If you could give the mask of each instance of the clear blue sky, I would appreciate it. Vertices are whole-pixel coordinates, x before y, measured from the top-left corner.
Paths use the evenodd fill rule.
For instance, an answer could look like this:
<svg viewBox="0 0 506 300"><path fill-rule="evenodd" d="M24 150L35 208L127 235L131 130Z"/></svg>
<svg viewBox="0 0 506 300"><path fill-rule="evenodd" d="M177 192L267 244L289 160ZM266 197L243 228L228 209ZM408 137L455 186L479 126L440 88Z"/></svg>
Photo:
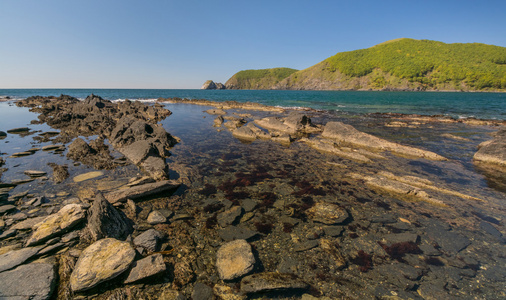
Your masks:
<svg viewBox="0 0 506 300"><path fill-rule="evenodd" d="M210 79L223 83L236 72L245 69L256 69L276 67L307 68L339 52L369 47L387 40L403 37L436 40L448 43L463 42L477 42L506 47L506 0L414 1L372 1L348 0L311 1L283 0L257 1L131 0L0 0L0 88L199 88L205 80Z"/></svg>

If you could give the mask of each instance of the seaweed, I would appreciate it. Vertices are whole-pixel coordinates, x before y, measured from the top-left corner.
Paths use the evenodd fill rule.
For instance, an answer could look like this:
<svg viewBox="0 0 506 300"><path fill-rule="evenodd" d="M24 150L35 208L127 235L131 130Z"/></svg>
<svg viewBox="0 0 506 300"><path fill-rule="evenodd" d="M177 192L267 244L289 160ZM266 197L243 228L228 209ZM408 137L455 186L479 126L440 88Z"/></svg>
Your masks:
<svg viewBox="0 0 506 300"><path fill-rule="evenodd" d="M250 197L250 194L244 191L239 191L241 192L232 192L226 193L225 198L229 200L235 202L233 203L238 203L237 200L245 199Z"/></svg>
<svg viewBox="0 0 506 300"><path fill-rule="evenodd" d="M221 203L212 203L210 204L205 206L203 209L206 213L213 213L218 211L225 206Z"/></svg>
<svg viewBox="0 0 506 300"><path fill-rule="evenodd" d="M366 272L371 269L372 269L372 258L369 254L362 250L359 250L356 257L352 260L353 263L359 266L359 270L362 272Z"/></svg>
<svg viewBox="0 0 506 300"><path fill-rule="evenodd" d="M311 183L305 180L301 181L292 181L291 184L294 185L300 189L299 191L291 193L293 194L291 195L299 196L308 195L306 194L326 196L326 192L323 189L319 188L315 188Z"/></svg>
<svg viewBox="0 0 506 300"><path fill-rule="evenodd" d="M427 265L439 266L443 266L445 265L443 261L442 262L439 258L433 257L428 257L424 259L425 263L429 264Z"/></svg>
<svg viewBox="0 0 506 300"><path fill-rule="evenodd" d="M403 261L403 258L405 254L421 254L422 252L418 246L415 243L411 242L403 242L395 243L389 246L380 242L378 242L378 243L392 259L395 259L399 261Z"/></svg>
<svg viewBox="0 0 506 300"><path fill-rule="evenodd" d="M277 199L277 195L271 192L266 192L259 194L259 198L260 197L262 201L259 205L259 208L261 208L264 210L273 206L273 205Z"/></svg>
<svg viewBox="0 0 506 300"><path fill-rule="evenodd" d="M272 223L262 222L255 222L254 225L255 227L260 233L267 234L271 233L274 226Z"/></svg>
<svg viewBox="0 0 506 300"><path fill-rule="evenodd" d="M384 208L386 210L390 211L391 209L390 204L387 203L379 200L375 200L377 201L374 201L374 204L378 207Z"/></svg>
<svg viewBox="0 0 506 300"><path fill-rule="evenodd" d="M199 190L199 194L206 196L208 196L207 197L211 195L216 194L217 191L216 186L212 185L208 183L206 183L204 187L205 188L200 191Z"/></svg>
<svg viewBox="0 0 506 300"><path fill-rule="evenodd" d="M214 215L206 219L205 227L208 229L210 229L214 228L217 224L217 213L214 214Z"/></svg>
<svg viewBox="0 0 506 300"><path fill-rule="evenodd" d="M295 224L289 223L283 223L283 232L287 233L291 233L293 229L295 226Z"/></svg>
<svg viewBox="0 0 506 300"><path fill-rule="evenodd" d="M353 239L358 238L359 237L357 233L353 232L351 233L349 233L349 237Z"/></svg>

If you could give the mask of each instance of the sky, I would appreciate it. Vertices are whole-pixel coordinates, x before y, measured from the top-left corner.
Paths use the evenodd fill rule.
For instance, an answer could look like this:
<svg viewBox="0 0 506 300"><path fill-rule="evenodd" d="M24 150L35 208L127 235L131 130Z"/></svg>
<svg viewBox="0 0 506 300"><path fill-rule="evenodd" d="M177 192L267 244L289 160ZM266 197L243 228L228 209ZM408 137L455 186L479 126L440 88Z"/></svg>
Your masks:
<svg viewBox="0 0 506 300"><path fill-rule="evenodd" d="M291 0L248 1L142 0L0 0L0 88L140 88L183 89L199 88L208 79L224 83L239 70L284 67L305 69L339 52L367 48L385 41L402 37L435 40L447 43L483 43L506 47L506 0L446 0L404 1L318 0L305 1Z"/></svg>

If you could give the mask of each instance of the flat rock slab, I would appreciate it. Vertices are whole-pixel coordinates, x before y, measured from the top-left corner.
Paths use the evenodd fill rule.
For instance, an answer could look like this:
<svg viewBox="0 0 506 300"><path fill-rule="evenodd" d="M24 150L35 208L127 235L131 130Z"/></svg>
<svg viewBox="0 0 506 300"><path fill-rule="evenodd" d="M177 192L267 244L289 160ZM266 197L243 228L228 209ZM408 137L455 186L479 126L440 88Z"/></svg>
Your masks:
<svg viewBox="0 0 506 300"><path fill-rule="evenodd" d="M232 280L240 277L248 273L253 270L256 261L253 255L251 246L244 240L236 240L225 244L220 247L217 252L217 256L216 265L219 275L222 280Z"/></svg>
<svg viewBox="0 0 506 300"><path fill-rule="evenodd" d="M63 145L46 145L48 146L43 146L42 149L44 151L49 151L59 149L63 149L66 147Z"/></svg>
<svg viewBox="0 0 506 300"><path fill-rule="evenodd" d="M247 240L259 234L257 231L254 231L244 227L237 226L229 226L225 228L218 231L218 235L224 240L227 241L231 241L239 239L242 239Z"/></svg>
<svg viewBox="0 0 506 300"><path fill-rule="evenodd" d="M73 181L77 183L77 182L81 182L87 180L99 177L103 175L104 173L100 171L92 171L94 172L90 172L78 175L73 178Z"/></svg>
<svg viewBox="0 0 506 300"><path fill-rule="evenodd" d="M166 271L166 266L164 262L162 254L155 254L134 262L133 266L127 278L123 283L130 283L134 282L153 276L160 274Z"/></svg>
<svg viewBox="0 0 506 300"><path fill-rule="evenodd" d="M471 241L466 237L458 233L453 231L449 231L442 227L435 224L426 227L426 235L440 246L442 251L448 252L457 253L464 249L471 244Z"/></svg>
<svg viewBox="0 0 506 300"><path fill-rule="evenodd" d="M30 248L25 248L18 250L11 251L4 254L0 255L0 272L2 272L13 268L23 263L29 259L37 254L42 247L28 247Z"/></svg>
<svg viewBox="0 0 506 300"><path fill-rule="evenodd" d="M154 195L159 193L168 191L173 190L179 187L180 183L176 181L172 180L166 180L157 182L141 185L119 190L106 194L105 197L110 203L124 202L128 199L135 200L144 197Z"/></svg>
<svg viewBox="0 0 506 300"><path fill-rule="evenodd" d="M235 206L217 215L217 220L218 224L222 227L227 227L225 226L232 225L240 217L243 211L242 207L238 206Z"/></svg>
<svg viewBox="0 0 506 300"><path fill-rule="evenodd" d="M44 176L48 173L47 172L35 170L28 170L24 171L24 173L25 174L31 177L39 177Z"/></svg>
<svg viewBox="0 0 506 300"><path fill-rule="evenodd" d="M19 152L13 153L10 157L12 158L17 157L28 156L34 154L34 152L26 151L22 151L24 152Z"/></svg>
<svg viewBox="0 0 506 300"><path fill-rule="evenodd" d="M34 300L41 300L50 299L56 284L56 272L55 268L52 264L40 263L33 263L26 265L20 266L16 269L0 273L0 299L19 300L29 299Z"/></svg>
<svg viewBox="0 0 506 300"><path fill-rule="evenodd" d="M309 285L301 280L296 276L292 274L286 274L274 272L263 272L265 273L253 274L245 277L241 280L241 284L240 289L242 293L246 294L262 292L267 292L282 291L298 289L299 290L304 290L309 288Z"/></svg>
<svg viewBox="0 0 506 300"><path fill-rule="evenodd" d="M103 282L114 278L128 269L132 263L135 257L135 251L128 242L124 242L111 238L105 238L94 243L84 250L79 258L71 275L70 282L71 289L75 292L83 291L91 288Z"/></svg>
<svg viewBox="0 0 506 300"><path fill-rule="evenodd" d="M348 212L343 208L337 205L328 203L317 203L316 205L306 211L307 215L314 221L315 221L330 225L343 223L349 216Z"/></svg>
<svg viewBox="0 0 506 300"><path fill-rule="evenodd" d="M43 221L35 226L34 231L26 243L27 246L29 246L41 243L51 238L65 233L73 227L85 219L85 215L86 213L82 206L78 204L68 204L62 208L55 214L49 216Z"/></svg>
<svg viewBox="0 0 506 300"><path fill-rule="evenodd" d="M6 205L0 206L0 214L4 214L5 213L16 209L16 206L12 205L8 204L10 205Z"/></svg>

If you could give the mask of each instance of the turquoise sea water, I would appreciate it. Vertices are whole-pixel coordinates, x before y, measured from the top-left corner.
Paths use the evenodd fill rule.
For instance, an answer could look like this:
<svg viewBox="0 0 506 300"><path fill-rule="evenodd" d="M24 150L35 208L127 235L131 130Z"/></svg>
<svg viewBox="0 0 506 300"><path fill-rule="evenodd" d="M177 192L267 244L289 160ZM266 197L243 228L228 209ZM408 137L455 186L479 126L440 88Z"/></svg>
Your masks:
<svg viewBox="0 0 506 300"><path fill-rule="evenodd" d="M0 96L8 96L12 98L24 98L35 95L44 96L66 94L79 98L83 98L92 93L109 100L126 99L156 99L160 97L167 98L173 97L219 101L257 102L262 104L286 107L307 107L320 110L327 110L347 114L384 113L395 113L433 115L446 115L456 118L462 118L473 117L483 119L491 119L506 120L506 93L468 93L446 92L380 92L358 91L295 91L261 90L206 90L188 89L184 90L170 89L0 89Z"/></svg>

